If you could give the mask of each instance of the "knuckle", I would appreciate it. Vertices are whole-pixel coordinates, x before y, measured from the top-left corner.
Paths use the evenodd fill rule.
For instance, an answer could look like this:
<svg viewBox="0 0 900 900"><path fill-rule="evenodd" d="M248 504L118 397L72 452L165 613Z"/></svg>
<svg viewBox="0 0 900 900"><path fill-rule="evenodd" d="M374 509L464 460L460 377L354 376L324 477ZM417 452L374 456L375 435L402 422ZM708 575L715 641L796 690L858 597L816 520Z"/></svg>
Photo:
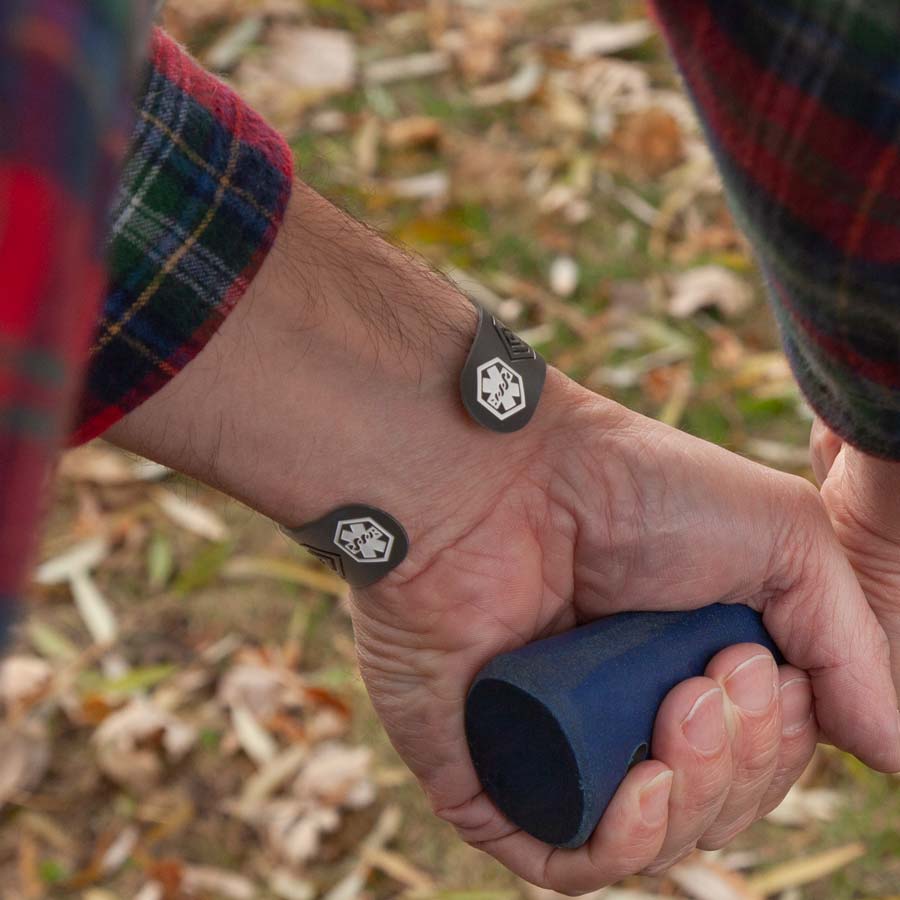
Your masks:
<svg viewBox="0 0 900 900"><path fill-rule="evenodd" d="M704 850L719 850L726 846L736 837L744 831L758 819L757 810L754 808L743 814L736 819L725 824L712 827L697 843L698 848Z"/></svg>
<svg viewBox="0 0 900 900"><path fill-rule="evenodd" d="M641 874L652 876L660 875L693 853L697 846L696 841L692 841L680 849L660 857L644 869Z"/></svg>

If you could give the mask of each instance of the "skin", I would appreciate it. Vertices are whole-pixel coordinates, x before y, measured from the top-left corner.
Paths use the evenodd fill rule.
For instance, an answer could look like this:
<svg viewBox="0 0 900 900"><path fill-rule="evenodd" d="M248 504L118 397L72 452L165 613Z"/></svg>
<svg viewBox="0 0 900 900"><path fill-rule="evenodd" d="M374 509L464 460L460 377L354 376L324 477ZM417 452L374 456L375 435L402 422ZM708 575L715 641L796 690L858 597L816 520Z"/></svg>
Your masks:
<svg viewBox="0 0 900 900"><path fill-rule="evenodd" d="M811 441L811 455L814 471L822 489L822 496L836 532L855 570L869 602L887 635L891 646L894 682L900 689L900 502L900 463L884 461L870 456L843 442L821 422L814 424Z"/></svg>
<svg viewBox="0 0 900 900"><path fill-rule="evenodd" d="M808 761L819 733L878 769L900 770L900 730L885 638L831 529L819 495L806 481L776 473L640 416L583 389L552 368L535 417L524 431L502 436L480 429L467 418L458 399L458 376L476 327L473 307L451 286L298 183L275 247L247 295L194 363L108 433L116 442L212 484L279 522L296 526L344 503L360 501L390 510L412 537L409 558L378 585L353 595L352 611L360 665L375 708L399 753L417 776L437 814L455 826L463 839L486 851L529 881L571 894L593 890L641 870L661 870L696 846L716 848L777 804ZM590 841L579 850L555 850L516 830L482 793L466 749L462 723L463 697L476 671L496 654L620 610L693 608L718 601L750 604L759 611L790 664L779 668L761 646L732 646L712 660L705 674L675 687L656 719L651 760L632 768Z"/></svg>

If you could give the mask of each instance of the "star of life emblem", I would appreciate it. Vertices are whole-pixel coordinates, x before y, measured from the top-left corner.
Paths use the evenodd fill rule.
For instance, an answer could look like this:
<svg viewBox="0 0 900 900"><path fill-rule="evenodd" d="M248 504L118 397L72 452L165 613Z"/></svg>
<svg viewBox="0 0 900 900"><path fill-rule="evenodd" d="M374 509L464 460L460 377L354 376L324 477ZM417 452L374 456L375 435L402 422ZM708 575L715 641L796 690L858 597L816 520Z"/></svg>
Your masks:
<svg viewBox="0 0 900 900"><path fill-rule="evenodd" d="M334 537L334 544L358 563L383 563L389 560L394 541L394 535L370 517L339 520Z"/></svg>
<svg viewBox="0 0 900 900"><path fill-rule="evenodd" d="M525 408L526 402L523 380L519 374L497 356L477 368L477 402L501 421L506 419Z"/></svg>

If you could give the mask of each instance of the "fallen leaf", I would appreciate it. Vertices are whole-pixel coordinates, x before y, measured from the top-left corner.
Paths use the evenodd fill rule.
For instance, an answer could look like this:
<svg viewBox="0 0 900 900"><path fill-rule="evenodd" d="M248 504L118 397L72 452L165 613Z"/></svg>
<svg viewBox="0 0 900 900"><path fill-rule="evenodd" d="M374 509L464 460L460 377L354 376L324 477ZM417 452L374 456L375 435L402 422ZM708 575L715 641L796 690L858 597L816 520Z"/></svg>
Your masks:
<svg viewBox="0 0 900 900"><path fill-rule="evenodd" d="M674 277L671 294L667 306L669 313L676 318L688 318L700 310L709 307L717 308L725 317L732 318L741 314L749 308L753 300L753 293L750 287L740 278L732 272L720 266L712 265L690 270Z"/></svg>
<svg viewBox="0 0 900 900"><path fill-rule="evenodd" d="M94 442L68 451L61 456L58 472L59 477L65 480L76 482L88 482L100 485L116 486L158 480L170 474L171 470L166 467L145 459L135 458L101 443Z"/></svg>
<svg viewBox="0 0 900 900"><path fill-rule="evenodd" d="M443 73L450 68L450 58L447 53L440 51L432 51L394 58L387 58L371 62L365 68L364 79L367 84L386 84L404 80L419 79Z"/></svg>
<svg viewBox="0 0 900 900"><path fill-rule="evenodd" d="M209 893L227 900L253 900L258 894L257 890L252 881L240 874L209 866L187 865L183 869L182 885L183 889L190 893Z"/></svg>
<svg viewBox="0 0 900 900"><path fill-rule="evenodd" d="M224 72L232 69L243 55L262 34L265 23L264 17L251 15L239 20L222 34L217 39L204 54L203 59L207 66L214 71Z"/></svg>
<svg viewBox="0 0 900 900"><path fill-rule="evenodd" d="M162 488L157 488L153 494L153 499L168 518L176 525L198 536L214 542L224 542L229 537L229 530L221 519L209 509L197 503L190 501Z"/></svg>
<svg viewBox="0 0 900 900"><path fill-rule="evenodd" d="M110 547L105 537L97 536L77 543L63 553L44 562L37 567L34 576L36 582L43 585L51 585L63 583L70 580L74 575L93 570L109 555Z"/></svg>
<svg viewBox="0 0 900 900"><path fill-rule="evenodd" d="M312 900L318 892L314 883L306 879L300 878L289 870L284 868L276 868L270 873L268 885L270 890L281 900Z"/></svg>
<svg viewBox="0 0 900 900"><path fill-rule="evenodd" d="M140 791L156 786L162 776L166 762L178 762L190 751L197 739L196 729L171 713L161 709L150 701L143 698L135 698L124 707L105 718L92 737L96 749L98 766L112 780L124 786Z"/></svg>
<svg viewBox="0 0 900 900"><path fill-rule="evenodd" d="M665 109L651 107L622 117L612 137L612 142L618 153L617 162L623 170L636 178L657 178L677 165L684 157L684 145L681 127L676 118Z"/></svg>
<svg viewBox="0 0 900 900"><path fill-rule="evenodd" d="M0 809L11 799L36 787L43 778L50 761L50 747L46 728L42 721L32 718L13 725L0 725Z"/></svg>
<svg viewBox="0 0 900 900"><path fill-rule="evenodd" d="M386 183L387 190L396 197L404 199L423 200L445 200L449 192L450 181L446 171L434 171L409 177L393 179Z"/></svg>
<svg viewBox="0 0 900 900"><path fill-rule="evenodd" d="M268 35L268 67L272 76L284 85L311 90L324 95L348 90L355 84L357 65L356 45L351 34L343 30L322 28L279 25L271 29Z"/></svg>
<svg viewBox="0 0 900 900"><path fill-rule="evenodd" d="M720 866L711 859L700 854L696 854L669 870L667 875L691 900L762 900L765 895L753 888L745 878Z"/></svg>
<svg viewBox="0 0 900 900"><path fill-rule="evenodd" d="M796 783L788 792L786 798L766 816L766 820L775 824L801 828L816 822L829 822L833 821L845 799L840 792L826 788L805 788Z"/></svg>
<svg viewBox="0 0 900 900"><path fill-rule="evenodd" d="M253 711L253 715L264 721L275 715L287 698L288 692L282 673L272 667L248 662L233 664L221 678L217 694L219 702L232 709L239 708Z"/></svg>
<svg viewBox="0 0 900 900"><path fill-rule="evenodd" d="M538 92L543 81L545 69L540 61L532 59L525 61L510 78L500 82L480 87L472 91L471 97L473 104L479 107L488 107L495 106L505 103L520 103L530 99Z"/></svg>
<svg viewBox="0 0 900 900"><path fill-rule="evenodd" d="M747 881L759 896L766 897L794 887L799 887L819 880L843 868L865 855L866 845L856 842L814 855L790 860L751 877Z"/></svg>
<svg viewBox="0 0 900 900"><path fill-rule="evenodd" d="M74 603L94 643L103 646L113 645L118 638L118 624L111 607L92 578L85 572L75 572L71 578L70 582Z"/></svg>
<svg viewBox="0 0 900 900"><path fill-rule="evenodd" d="M645 19L626 22L596 21L578 24L569 29L569 49L575 59L582 60L599 55L612 55L641 45L653 35L655 30L651 22Z"/></svg>
<svg viewBox="0 0 900 900"><path fill-rule="evenodd" d="M272 736L260 723L256 717L247 707L236 705L231 708L231 720L234 731L240 745L246 754L258 765L263 765L269 763L276 757L278 750L277 744Z"/></svg>
<svg viewBox="0 0 900 900"><path fill-rule="evenodd" d="M19 713L43 697L53 678L53 669L44 659L21 655L12 655L0 661L0 698L7 709Z"/></svg>
<svg viewBox="0 0 900 900"><path fill-rule="evenodd" d="M443 126L438 119L427 116L411 116L388 123L384 131L385 142L391 149L403 149L411 147L428 147L436 145L441 139L443 132Z"/></svg>
<svg viewBox="0 0 900 900"><path fill-rule="evenodd" d="M579 267L575 260L569 257L556 257L551 266L549 279L551 290L558 296L564 298L570 297L577 289L580 277Z"/></svg>
<svg viewBox="0 0 900 900"><path fill-rule="evenodd" d="M324 742L316 747L294 783L293 792L301 798L313 800L323 805L353 808L358 808L368 805L374 800L375 792L370 776L372 752L368 747L351 747L335 742Z"/></svg>

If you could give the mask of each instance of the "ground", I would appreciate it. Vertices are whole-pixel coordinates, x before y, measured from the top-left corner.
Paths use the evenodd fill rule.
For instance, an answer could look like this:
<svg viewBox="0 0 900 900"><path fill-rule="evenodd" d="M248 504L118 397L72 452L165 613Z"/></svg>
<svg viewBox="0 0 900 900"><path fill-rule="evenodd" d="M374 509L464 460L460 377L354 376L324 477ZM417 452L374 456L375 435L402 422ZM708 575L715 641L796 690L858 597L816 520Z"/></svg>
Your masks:
<svg viewBox="0 0 900 900"><path fill-rule="evenodd" d="M641 4L624 0L469 0L170 0L165 22L206 64L218 70L290 136L302 175L335 201L448 273L575 379L649 415L777 467L807 475L806 439L811 418L790 377L750 254L733 225L701 134ZM431 817L416 786L387 743L356 672L343 586L262 519L211 491L98 443L64 458L30 599L30 614L0 675L0 897L280 898L437 897L447 900L502 900L538 896ZM719 900L773 896L827 900L900 897L900 781L872 774L842 754L823 749L786 807L720 854L697 854L667 877L631 880L607 900L656 896Z"/></svg>

